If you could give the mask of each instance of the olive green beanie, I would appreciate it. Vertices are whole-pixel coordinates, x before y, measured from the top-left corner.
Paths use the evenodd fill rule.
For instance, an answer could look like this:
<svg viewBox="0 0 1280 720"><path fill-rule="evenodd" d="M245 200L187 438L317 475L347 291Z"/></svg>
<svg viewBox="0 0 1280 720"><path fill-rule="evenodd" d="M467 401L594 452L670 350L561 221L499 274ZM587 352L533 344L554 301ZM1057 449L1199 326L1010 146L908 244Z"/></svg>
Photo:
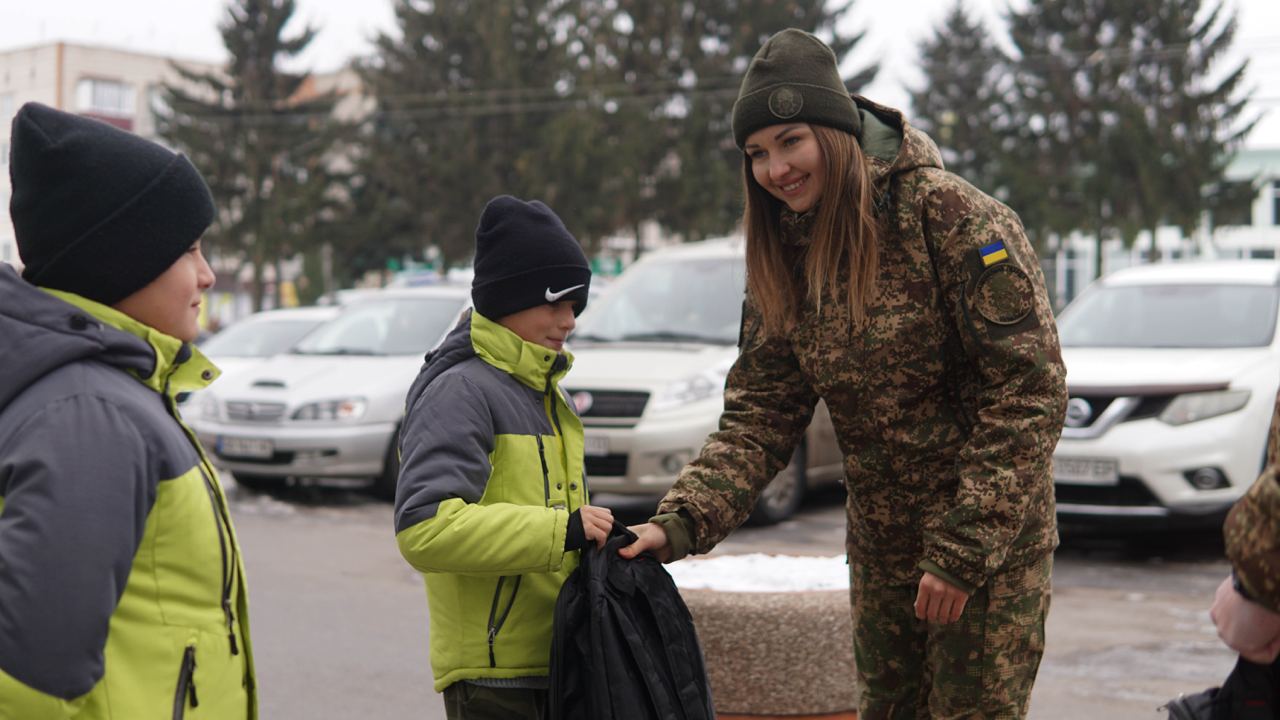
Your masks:
<svg viewBox="0 0 1280 720"><path fill-rule="evenodd" d="M860 119L854 103L839 74L834 53L825 43L809 33L796 29L786 29L772 36L755 55L746 72L732 115L732 126L735 142L741 149L749 135L762 128L785 122L804 122L836 128L857 136L860 132Z"/></svg>

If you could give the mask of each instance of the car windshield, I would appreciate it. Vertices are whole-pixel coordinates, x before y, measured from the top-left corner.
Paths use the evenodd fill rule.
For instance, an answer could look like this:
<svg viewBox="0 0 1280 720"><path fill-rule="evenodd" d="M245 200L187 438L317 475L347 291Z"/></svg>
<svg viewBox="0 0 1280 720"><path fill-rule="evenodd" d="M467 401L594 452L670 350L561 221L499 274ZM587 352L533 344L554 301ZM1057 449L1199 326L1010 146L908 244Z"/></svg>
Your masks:
<svg viewBox="0 0 1280 720"><path fill-rule="evenodd" d="M292 347L308 332L321 323L321 318L302 319L298 318L276 318L257 321L249 320L231 325L211 337L200 345L201 351L209 357L238 357L263 358L284 352Z"/></svg>
<svg viewBox="0 0 1280 720"><path fill-rule="evenodd" d="M1059 322L1061 345L1071 347L1178 348L1228 348L1265 346L1271 342L1277 319L1278 289L1266 286L1184 284L1183 285L1101 286L1082 295L1064 311Z"/></svg>
<svg viewBox="0 0 1280 720"><path fill-rule="evenodd" d="M464 304L463 297L423 297L417 298L373 299L358 302L350 306L337 317L317 329L296 345L293 353L320 355L422 355L437 342L456 319Z"/></svg>
<svg viewBox="0 0 1280 720"><path fill-rule="evenodd" d="M697 342L731 345L737 342L745 282L745 261L740 257L656 261L634 266L626 272L598 299L594 300L582 317L572 338L576 342L656 341L661 342Z"/></svg>

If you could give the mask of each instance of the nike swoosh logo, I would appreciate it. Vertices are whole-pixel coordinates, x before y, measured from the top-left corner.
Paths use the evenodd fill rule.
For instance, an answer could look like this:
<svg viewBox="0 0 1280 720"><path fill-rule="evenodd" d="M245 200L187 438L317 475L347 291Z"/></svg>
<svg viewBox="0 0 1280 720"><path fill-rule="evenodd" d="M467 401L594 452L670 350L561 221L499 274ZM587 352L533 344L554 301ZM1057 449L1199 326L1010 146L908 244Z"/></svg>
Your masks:
<svg viewBox="0 0 1280 720"><path fill-rule="evenodd" d="M586 285L580 284L565 289L558 292L554 292L548 287L545 291L545 298L548 303L553 303L559 301L560 298L569 293Z"/></svg>

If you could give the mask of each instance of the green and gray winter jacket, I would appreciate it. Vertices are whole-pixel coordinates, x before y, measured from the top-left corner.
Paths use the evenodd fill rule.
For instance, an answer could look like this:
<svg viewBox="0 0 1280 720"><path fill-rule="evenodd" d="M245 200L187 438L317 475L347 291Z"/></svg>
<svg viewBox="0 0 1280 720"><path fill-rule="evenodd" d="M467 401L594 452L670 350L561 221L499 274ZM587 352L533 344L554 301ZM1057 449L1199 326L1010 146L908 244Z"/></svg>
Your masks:
<svg viewBox="0 0 1280 720"><path fill-rule="evenodd" d="M174 394L203 387L217 375L216 368L188 344L155 331L108 307L74 295L39 289L21 280L11 268L0 263L0 718L30 720L77 718L147 720L194 718L240 719L257 717L242 562L222 490L202 449L177 415Z"/></svg>
<svg viewBox="0 0 1280 720"><path fill-rule="evenodd" d="M430 653L437 692L459 680L528 678L548 676L554 607L561 585L578 563L578 552L564 550L569 514L588 501L583 464L583 432L581 422L557 385L572 363L572 357L523 340L505 327L472 312L426 360L407 397L406 416L400 436L401 469L396 496L395 526L399 548L406 560L424 575L430 611Z"/></svg>

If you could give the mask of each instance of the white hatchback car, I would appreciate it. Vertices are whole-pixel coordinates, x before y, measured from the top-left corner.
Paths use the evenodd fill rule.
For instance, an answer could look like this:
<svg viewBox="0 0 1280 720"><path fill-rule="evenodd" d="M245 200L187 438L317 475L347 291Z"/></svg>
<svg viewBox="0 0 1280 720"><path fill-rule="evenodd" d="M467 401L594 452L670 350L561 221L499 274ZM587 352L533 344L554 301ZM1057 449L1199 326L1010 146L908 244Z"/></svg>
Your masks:
<svg viewBox="0 0 1280 720"><path fill-rule="evenodd" d="M1064 429L1053 460L1059 515L1067 520L1105 522L1109 519L1156 526L1218 524L1231 504L1254 482L1265 459L1266 441L1280 379L1280 337L1276 334L1280 304L1280 263L1262 261L1223 261L1151 265L1117 271L1094 283L1065 309L1058 322L1070 396Z"/></svg>
<svg viewBox="0 0 1280 720"><path fill-rule="evenodd" d="M592 491L658 498L667 491L682 467L696 456L709 434L716 430L723 407L724 382L736 355L745 280L744 244L740 237L686 244L651 252L630 267L597 299L592 300L570 339L575 364L562 383L581 415L585 430L587 475ZM843 461L826 406L820 402L809 430L788 467L764 490L751 519L761 525L786 519L798 508L807 486L843 480Z"/></svg>
<svg viewBox="0 0 1280 720"><path fill-rule="evenodd" d="M230 470L238 483L254 489L282 483L289 478L344 478L368 480L377 494L389 498L394 492L398 466L395 437L404 413L405 395L422 364L424 354L441 341L470 303L469 287L444 285L367 293L351 300L335 318L316 328L289 351L233 376L219 379L195 404L191 425L217 463Z"/></svg>

